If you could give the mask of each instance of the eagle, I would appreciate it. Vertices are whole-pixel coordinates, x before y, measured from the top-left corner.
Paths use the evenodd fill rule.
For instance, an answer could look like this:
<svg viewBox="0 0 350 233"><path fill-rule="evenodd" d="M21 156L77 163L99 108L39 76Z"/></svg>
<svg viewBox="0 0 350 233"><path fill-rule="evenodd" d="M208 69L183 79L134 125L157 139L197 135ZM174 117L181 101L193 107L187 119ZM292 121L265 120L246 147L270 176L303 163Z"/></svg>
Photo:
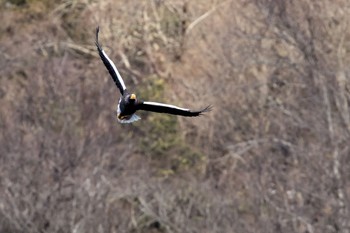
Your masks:
<svg viewBox="0 0 350 233"><path fill-rule="evenodd" d="M210 105L202 109L197 111L193 111L189 109L185 108L178 107L174 105L166 104L157 102L147 101L142 101L137 98L135 93L129 93L121 76L112 60L108 56L102 48L99 42L98 38L99 30L99 26L96 29L96 44L99 55L102 61L120 92L121 96L118 103L117 108L117 118L120 123L131 123L142 119L134 113L139 110L176 115L188 117L194 117L199 116L206 112L210 111L212 107Z"/></svg>

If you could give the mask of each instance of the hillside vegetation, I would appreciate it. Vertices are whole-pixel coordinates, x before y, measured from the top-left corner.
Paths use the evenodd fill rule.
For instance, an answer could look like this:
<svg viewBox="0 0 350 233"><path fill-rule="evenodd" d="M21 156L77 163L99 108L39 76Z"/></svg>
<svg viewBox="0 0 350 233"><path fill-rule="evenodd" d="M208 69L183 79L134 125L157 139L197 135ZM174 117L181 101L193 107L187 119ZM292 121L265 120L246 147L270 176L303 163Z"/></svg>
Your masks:
<svg viewBox="0 0 350 233"><path fill-rule="evenodd" d="M350 68L350 4L349 0L299 1L271 0L118 0L59 0L0 0L0 232L25 233L60 233L65 232L86 233L119 232L165 233L282 232L287 233L350 232ZM125 125L118 123L115 114L119 93L99 57L95 47L95 28L100 25L100 43L115 62L128 87L142 99L160 101L194 109L212 105L214 110L198 118L184 118L140 111L141 121Z"/></svg>

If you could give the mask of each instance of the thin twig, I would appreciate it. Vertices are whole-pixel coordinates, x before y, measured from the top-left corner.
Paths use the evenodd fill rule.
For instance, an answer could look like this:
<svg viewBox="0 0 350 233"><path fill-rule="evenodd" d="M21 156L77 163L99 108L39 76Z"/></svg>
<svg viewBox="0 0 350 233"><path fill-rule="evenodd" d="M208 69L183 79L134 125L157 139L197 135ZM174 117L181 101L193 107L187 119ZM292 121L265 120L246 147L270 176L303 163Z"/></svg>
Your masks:
<svg viewBox="0 0 350 233"><path fill-rule="evenodd" d="M197 25L202 21L215 12L218 8L231 1L232 0L228 0L226 1L225 1L215 6L210 10L203 14L199 17L189 24L189 25L186 29L185 35L186 35Z"/></svg>

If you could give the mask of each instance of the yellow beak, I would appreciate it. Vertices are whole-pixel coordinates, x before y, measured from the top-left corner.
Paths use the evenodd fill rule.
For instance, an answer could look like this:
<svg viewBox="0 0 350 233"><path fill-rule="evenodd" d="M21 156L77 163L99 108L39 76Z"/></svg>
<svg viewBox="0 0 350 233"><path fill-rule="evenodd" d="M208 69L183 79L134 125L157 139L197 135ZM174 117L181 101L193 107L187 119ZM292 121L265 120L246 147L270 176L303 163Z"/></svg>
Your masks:
<svg viewBox="0 0 350 233"><path fill-rule="evenodd" d="M135 100L136 99L136 95L135 94L131 94L130 99Z"/></svg>

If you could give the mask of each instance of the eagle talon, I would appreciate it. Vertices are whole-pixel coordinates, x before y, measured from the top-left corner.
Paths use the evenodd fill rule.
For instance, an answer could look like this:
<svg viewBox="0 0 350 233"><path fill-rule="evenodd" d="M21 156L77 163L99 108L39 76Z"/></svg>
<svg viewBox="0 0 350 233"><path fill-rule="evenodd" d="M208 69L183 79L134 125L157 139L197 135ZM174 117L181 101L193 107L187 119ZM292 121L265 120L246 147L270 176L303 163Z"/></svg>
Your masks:
<svg viewBox="0 0 350 233"><path fill-rule="evenodd" d="M121 116L120 114L116 116L118 117L118 119L122 120L128 117L129 116Z"/></svg>

